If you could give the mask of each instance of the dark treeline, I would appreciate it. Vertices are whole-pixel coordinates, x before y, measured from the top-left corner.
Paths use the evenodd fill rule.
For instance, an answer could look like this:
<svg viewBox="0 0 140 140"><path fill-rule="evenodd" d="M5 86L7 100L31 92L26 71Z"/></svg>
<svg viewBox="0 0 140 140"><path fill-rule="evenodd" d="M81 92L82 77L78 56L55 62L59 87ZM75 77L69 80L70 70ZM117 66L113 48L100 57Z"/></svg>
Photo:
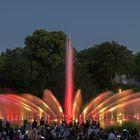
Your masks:
<svg viewBox="0 0 140 140"><path fill-rule="evenodd" d="M0 54L0 87L4 89L12 89L16 91L29 92L37 96L41 97L42 95L43 89L47 88L51 90L60 101L64 98L65 78L65 53L66 39L66 35L63 31L55 32L57 31L50 32L43 30L36 30L33 34L26 37L25 40L25 47L18 47L14 49L8 49ZM75 49L75 65L75 70L74 74L75 82L75 89L82 89L82 94L85 100L89 100L90 98L95 96L97 92L107 89L113 89L116 84L114 78L117 74L118 76L125 75L130 78L132 77L140 80L140 53L135 54L130 50L128 48L113 41L114 42L105 42L94 46L88 49L83 50L79 52Z"/></svg>

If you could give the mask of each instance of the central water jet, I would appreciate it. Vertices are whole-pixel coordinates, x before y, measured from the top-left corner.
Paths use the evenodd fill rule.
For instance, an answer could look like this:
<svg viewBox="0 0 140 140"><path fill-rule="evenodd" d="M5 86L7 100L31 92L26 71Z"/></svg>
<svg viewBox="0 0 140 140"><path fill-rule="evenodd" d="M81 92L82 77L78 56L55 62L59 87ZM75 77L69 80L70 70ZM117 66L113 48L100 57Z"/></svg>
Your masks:
<svg viewBox="0 0 140 140"><path fill-rule="evenodd" d="M65 119L68 124L71 120L72 122L72 114L73 98L74 87L73 80L73 48L71 46L71 40L67 38L66 47L66 78L65 93Z"/></svg>

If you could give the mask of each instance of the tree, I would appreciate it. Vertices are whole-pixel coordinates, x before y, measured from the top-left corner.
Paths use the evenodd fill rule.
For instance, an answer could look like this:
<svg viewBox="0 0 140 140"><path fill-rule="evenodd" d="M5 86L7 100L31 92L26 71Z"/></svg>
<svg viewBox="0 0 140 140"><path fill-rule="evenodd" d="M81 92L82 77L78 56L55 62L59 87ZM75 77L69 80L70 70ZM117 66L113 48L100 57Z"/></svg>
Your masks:
<svg viewBox="0 0 140 140"><path fill-rule="evenodd" d="M116 74L118 75L122 75L124 74L128 76L130 75L132 71L132 67L134 64L133 60L133 56L132 51L128 50L125 46L117 44L117 43L113 41L114 42L105 42L88 49L84 50L79 53L79 61L80 63L84 63L88 66L86 66L92 76L91 76L97 84L99 88L103 89L106 88L111 87L114 83L114 78Z"/></svg>
<svg viewBox="0 0 140 140"><path fill-rule="evenodd" d="M64 70L65 64L65 49L66 35L62 32L48 32L44 30L36 30L31 36L27 36L25 39L25 46L23 52L25 57L30 63L30 70L29 74L30 80L29 84L32 89L34 89L35 92L39 92L40 94L42 92L44 88L48 88L53 91L56 96L60 99L61 98L62 100L62 93L64 86L64 78L65 68Z"/></svg>
<svg viewBox="0 0 140 140"><path fill-rule="evenodd" d="M135 65L136 63L135 71L135 75L133 75L137 78L136 79L140 81L140 52L138 52L135 56Z"/></svg>
<svg viewBox="0 0 140 140"><path fill-rule="evenodd" d="M1 61L0 65L1 69L0 67L0 81L1 85L4 85L2 86L10 88L15 87L24 87L24 83L23 85L24 79L24 74L26 71L26 66L24 66L28 63L22 58L22 48L16 48L12 50L11 49L7 49L6 52L2 53L0 57L0 63Z"/></svg>
<svg viewBox="0 0 140 140"><path fill-rule="evenodd" d="M36 30L30 35L25 38L25 46L22 48L8 49L0 55L0 83L2 87L5 87L17 89L22 89L26 92L30 92L37 96L41 97L44 89L47 88L51 90L61 102L63 95L65 87L65 56L66 36L64 32L58 31L49 32L45 30ZM131 76L134 72L133 68L135 68L134 61L134 56L131 51L124 46L120 45L115 42L104 42L88 49L78 52L74 49L75 57L75 90L79 88L82 89L82 93L85 100L86 101L95 96L101 90L107 88L109 89L114 83L114 75L124 75ZM135 58L135 62L139 65L139 53ZM137 76L139 76L139 67L137 68Z"/></svg>
<svg viewBox="0 0 140 140"><path fill-rule="evenodd" d="M26 92L31 92L36 95L41 97L42 93L45 88L49 88L53 92L56 94L59 99L62 99L62 92L64 91L65 61L65 49L66 35L62 32L61 31L55 32L49 32L45 30L36 30L33 34L26 37L25 40L25 45L23 48L9 49L5 52L1 54L0 59L0 79L1 83L5 83L6 87L18 89L21 88L25 89Z"/></svg>

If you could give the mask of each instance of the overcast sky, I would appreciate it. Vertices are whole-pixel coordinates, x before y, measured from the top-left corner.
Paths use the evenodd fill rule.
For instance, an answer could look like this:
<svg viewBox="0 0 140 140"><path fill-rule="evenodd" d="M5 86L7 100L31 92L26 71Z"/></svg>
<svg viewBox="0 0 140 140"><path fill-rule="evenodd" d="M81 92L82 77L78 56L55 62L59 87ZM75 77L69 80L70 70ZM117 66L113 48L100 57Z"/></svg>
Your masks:
<svg viewBox="0 0 140 140"><path fill-rule="evenodd" d="M72 39L72 44L76 49L80 50L91 47L95 44L100 43L106 41L110 41L114 40L121 44L125 45L130 49L136 52L140 51L140 0L1 0L0 3L0 51L4 51L8 48L13 48L19 46L24 47L24 40L25 36L32 34L33 31L37 29L45 29L49 31L57 31L61 30L70 35Z"/></svg>

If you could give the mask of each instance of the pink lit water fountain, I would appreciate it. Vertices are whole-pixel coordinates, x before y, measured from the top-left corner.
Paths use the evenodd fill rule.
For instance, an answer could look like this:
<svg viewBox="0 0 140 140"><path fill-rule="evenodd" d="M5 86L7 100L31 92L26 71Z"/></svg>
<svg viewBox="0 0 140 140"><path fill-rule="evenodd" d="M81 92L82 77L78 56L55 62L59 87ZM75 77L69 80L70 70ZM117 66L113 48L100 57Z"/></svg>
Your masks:
<svg viewBox="0 0 140 140"><path fill-rule="evenodd" d="M74 71L73 64L73 49L71 46L71 42L68 38L67 42L66 55L66 75L65 98L65 103L64 112L59 102L50 90L46 89L44 91L42 99L27 93L21 95L21 96L14 94L6 93L8 94L0 94L0 119L6 120L17 123L26 119L32 121L34 118L39 119L42 117L50 122L54 123L55 122L59 123L63 121L64 120L68 123L72 121L79 121L81 122L87 120L85 119L90 119L90 120L94 119L100 122L100 123L103 127L107 124L108 125L116 124L116 123L120 124L124 121L134 120L135 121L139 121L140 119L140 93L135 93L131 90L127 90L114 94L110 91L109 91L102 93L97 97L91 100L87 106L86 106L82 112L81 111L82 99L81 95L81 91L80 89L75 92L75 97L73 97L74 92L73 69Z"/></svg>

